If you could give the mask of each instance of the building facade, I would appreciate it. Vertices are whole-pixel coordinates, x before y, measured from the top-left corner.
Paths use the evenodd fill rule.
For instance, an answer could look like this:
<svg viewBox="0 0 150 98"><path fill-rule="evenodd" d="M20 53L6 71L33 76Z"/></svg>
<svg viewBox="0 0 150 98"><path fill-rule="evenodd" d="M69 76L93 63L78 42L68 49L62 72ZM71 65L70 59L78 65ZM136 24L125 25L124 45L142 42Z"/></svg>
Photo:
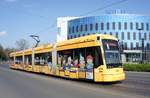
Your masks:
<svg viewBox="0 0 150 98"><path fill-rule="evenodd" d="M115 36L119 39L121 50L122 48L122 54L123 62L136 62L144 60L150 60L150 53L149 55L150 47L150 16L144 15L123 14L122 14L107 14L105 15L95 16L76 18L78 19L73 19L68 21L68 31L67 38L70 39L82 36L84 36L92 34L109 34Z"/></svg>
<svg viewBox="0 0 150 98"><path fill-rule="evenodd" d="M67 30L68 21L74 19L78 17L58 17L57 20L57 30L58 28L57 35L57 42L65 40L67 40L67 34L68 30L67 32L68 28Z"/></svg>

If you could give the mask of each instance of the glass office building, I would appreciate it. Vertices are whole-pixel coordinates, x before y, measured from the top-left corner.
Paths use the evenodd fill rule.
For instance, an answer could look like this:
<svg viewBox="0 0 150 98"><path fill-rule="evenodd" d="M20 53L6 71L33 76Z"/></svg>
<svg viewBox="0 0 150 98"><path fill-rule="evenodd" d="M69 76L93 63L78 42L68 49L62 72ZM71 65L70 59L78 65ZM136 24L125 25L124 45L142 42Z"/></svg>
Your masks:
<svg viewBox="0 0 150 98"><path fill-rule="evenodd" d="M150 16L146 15L142 15L124 14L107 14L105 15L95 16L83 17L75 19L68 21L68 31L67 38L70 39L82 36L84 36L92 34L109 34L117 37L119 40L122 51L123 62L137 62L143 60L150 60L149 54L150 48Z"/></svg>

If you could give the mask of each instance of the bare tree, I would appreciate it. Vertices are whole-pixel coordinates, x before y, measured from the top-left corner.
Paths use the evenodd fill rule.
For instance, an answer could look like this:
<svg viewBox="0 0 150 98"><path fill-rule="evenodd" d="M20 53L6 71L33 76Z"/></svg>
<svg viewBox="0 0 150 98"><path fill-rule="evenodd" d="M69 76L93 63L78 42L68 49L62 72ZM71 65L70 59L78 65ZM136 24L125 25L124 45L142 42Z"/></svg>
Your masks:
<svg viewBox="0 0 150 98"><path fill-rule="evenodd" d="M3 47L0 43L0 61L6 60L6 55Z"/></svg>
<svg viewBox="0 0 150 98"><path fill-rule="evenodd" d="M14 48L5 48L5 51L4 49L6 56L7 61L9 58L9 54L12 52L14 52L18 50Z"/></svg>
<svg viewBox="0 0 150 98"><path fill-rule="evenodd" d="M21 39L17 41L16 40L17 49L19 50L23 50L29 48L29 42L25 39Z"/></svg>
<svg viewBox="0 0 150 98"><path fill-rule="evenodd" d="M14 48L3 48L3 47L0 43L0 62L3 61L9 60L9 55L12 51L13 52L17 50Z"/></svg>

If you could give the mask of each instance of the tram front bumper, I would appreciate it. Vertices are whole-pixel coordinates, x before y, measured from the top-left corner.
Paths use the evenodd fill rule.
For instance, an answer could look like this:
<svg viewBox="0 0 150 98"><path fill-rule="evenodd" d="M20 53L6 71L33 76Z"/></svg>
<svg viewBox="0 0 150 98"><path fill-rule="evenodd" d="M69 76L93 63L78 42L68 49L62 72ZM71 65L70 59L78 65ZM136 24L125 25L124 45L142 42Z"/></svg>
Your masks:
<svg viewBox="0 0 150 98"><path fill-rule="evenodd" d="M121 81L125 80L125 74L123 73L119 73L121 74L102 74L104 75L103 80L105 82L110 82Z"/></svg>

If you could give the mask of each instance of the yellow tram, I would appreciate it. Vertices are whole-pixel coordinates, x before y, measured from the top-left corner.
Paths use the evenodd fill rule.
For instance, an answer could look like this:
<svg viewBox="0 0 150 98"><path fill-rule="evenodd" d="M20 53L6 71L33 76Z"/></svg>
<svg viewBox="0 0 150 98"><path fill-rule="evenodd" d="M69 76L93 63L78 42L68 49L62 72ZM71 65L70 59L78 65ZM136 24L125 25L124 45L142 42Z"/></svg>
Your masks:
<svg viewBox="0 0 150 98"><path fill-rule="evenodd" d="M106 82L121 81L125 79L125 74L123 70L123 67L121 63L121 59L118 42L117 38L114 37L110 35L96 34L95 35L91 35L63 41L52 45L53 44L44 45L29 49L21 51L11 53L10 56L14 63L10 65L11 68L40 73L48 74L67 78L80 79L90 80L96 82Z"/></svg>

